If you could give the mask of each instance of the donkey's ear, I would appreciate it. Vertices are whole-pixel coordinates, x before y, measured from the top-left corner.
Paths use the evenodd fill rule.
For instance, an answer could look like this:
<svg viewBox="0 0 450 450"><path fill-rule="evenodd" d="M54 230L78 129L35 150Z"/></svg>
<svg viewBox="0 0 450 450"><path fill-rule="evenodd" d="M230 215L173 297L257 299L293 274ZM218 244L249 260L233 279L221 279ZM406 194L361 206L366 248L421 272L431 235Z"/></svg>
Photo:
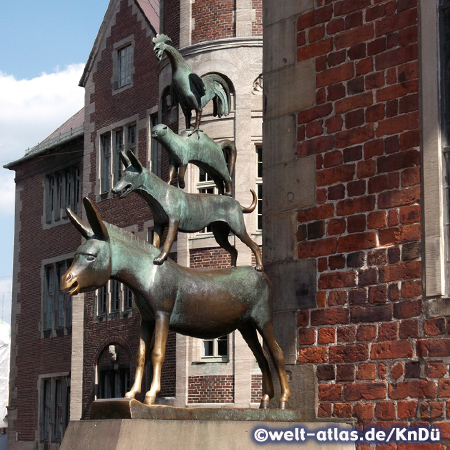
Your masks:
<svg viewBox="0 0 450 450"><path fill-rule="evenodd" d="M105 225L90 199L86 197L83 198L83 202L88 220L93 232L94 236L99 239L107 241L109 239L109 235Z"/></svg>
<svg viewBox="0 0 450 450"><path fill-rule="evenodd" d="M143 167L142 165L135 155L131 150L128 150L127 155L132 166L136 169L138 173L142 173L143 169Z"/></svg>
<svg viewBox="0 0 450 450"><path fill-rule="evenodd" d="M66 211L68 216L70 220L76 228L82 235L83 237L87 239L93 236L94 234L92 230L92 229L85 225L77 215L72 212L70 208L66 208Z"/></svg>
<svg viewBox="0 0 450 450"><path fill-rule="evenodd" d="M119 152L120 158L125 167L126 168L130 166L131 164L130 160L127 156L124 151L121 151Z"/></svg>

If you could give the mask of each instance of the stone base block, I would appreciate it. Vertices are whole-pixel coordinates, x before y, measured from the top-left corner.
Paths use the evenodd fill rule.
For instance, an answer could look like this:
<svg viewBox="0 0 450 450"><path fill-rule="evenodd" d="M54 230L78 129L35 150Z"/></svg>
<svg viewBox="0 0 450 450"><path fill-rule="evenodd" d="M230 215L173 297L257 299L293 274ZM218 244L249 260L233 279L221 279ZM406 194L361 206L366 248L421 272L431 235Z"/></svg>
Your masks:
<svg viewBox="0 0 450 450"><path fill-rule="evenodd" d="M70 422L65 434L60 450L149 450L153 449L176 450L234 450L261 449L270 450L279 449L290 443L271 443L267 441L262 444L255 442L253 437L256 429L263 428L274 430L293 429L294 427L305 428L309 431L322 430L334 425L342 429L351 430L351 425L347 423L318 422L312 423L302 422L302 414L293 410L268 410L217 408L180 408L161 406L145 406L134 400L119 399L112 401L98 401L93 404L92 413L96 420ZM355 450L354 444L326 444L310 440L302 442L294 437L292 443L297 448L312 450L322 449L339 450ZM116 419L98 419L115 413Z"/></svg>

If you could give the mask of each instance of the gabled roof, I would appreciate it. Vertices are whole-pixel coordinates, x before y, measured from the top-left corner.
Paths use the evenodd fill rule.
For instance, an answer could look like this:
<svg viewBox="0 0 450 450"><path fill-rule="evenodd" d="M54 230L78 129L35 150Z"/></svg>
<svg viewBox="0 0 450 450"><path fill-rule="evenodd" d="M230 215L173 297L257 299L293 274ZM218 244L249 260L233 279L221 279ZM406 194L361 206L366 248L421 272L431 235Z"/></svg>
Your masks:
<svg viewBox="0 0 450 450"><path fill-rule="evenodd" d="M111 0L96 38L81 78L79 84L81 87L85 87L86 82L91 71L99 50L109 26L109 24L115 11L116 3L121 0ZM148 23L156 37L156 35L159 30L159 0L134 0L139 9Z"/></svg>
<svg viewBox="0 0 450 450"><path fill-rule="evenodd" d="M24 156L21 158L5 165L2 167L9 169L13 169L18 164L52 149L53 148L83 135L84 133L84 107L60 126L45 139L37 145L26 151Z"/></svg>

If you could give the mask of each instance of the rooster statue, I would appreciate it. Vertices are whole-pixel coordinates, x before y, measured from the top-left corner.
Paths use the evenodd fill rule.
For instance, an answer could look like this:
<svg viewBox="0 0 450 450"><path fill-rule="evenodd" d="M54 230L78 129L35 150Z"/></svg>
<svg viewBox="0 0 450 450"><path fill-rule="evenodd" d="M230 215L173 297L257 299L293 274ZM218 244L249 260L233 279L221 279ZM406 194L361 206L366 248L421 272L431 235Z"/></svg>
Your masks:
<svg viewBox="0 0 450 450"><path fill-rule="evenodd" d="M158 59L161 60L165 52L171 64L172 71L171 96L173 105L179 103L184 114L186 123L186 129L190 129L192 115L191 111L195 109L196 117L194 131L198 131L200 124L203 109L209 101L213 100L213 115L220 117L229 114L231 101L229 88L228 84L223 77L215 73L207 74L201 77L195 74L179 52L168 43L172 40L167 36L163 34L158 34L153 40L155 53Z"/></svg>

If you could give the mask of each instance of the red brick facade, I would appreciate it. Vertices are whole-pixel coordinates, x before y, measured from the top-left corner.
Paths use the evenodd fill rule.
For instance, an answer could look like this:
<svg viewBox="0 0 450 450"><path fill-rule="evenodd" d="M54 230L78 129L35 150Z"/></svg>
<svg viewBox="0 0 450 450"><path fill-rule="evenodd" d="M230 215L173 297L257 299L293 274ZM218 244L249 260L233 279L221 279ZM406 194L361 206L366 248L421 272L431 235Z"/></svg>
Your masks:
<svg viewBox="0 0 450 450"><path fill-rule="evenodd" d="M298 211L298 258L314 258L317 266L317 308L301 311L298 316L299 336L298 362L315 364L319 396L317 416L321 418L357 418L360 424L397 421L407 425L432 422L439 424L446 439L450 437L446 420L450 394L447 390L449 373L446 359L450 354L447 318L425 318L422 296L421 219L421 166L419 116L418 45L418 13L416 0L378 1L317 1L314 10L300 15L297 21L297 61L314 60L316 71L316 101L314 106L297 113L297 158L316 157L316 206Z"/></svg>
<svg viewBox="0 0 450 450"><path fill-rule="evenodd" d="M196 0L192 5L192 17L194 20L194 25L192 35L192 44L200 42L226 38L230 38L235 36L235 23L234 19L235 7L235 0L223 0L220 2L212 2L209 0Z"/></svg>
<svg viewBox="0 0 450 450"><path fill-rule="evenodd" d="M210 376L195 376L189 377L188 384L188 403L233 403L234 399L234 377L231 375L212 375Z"/></svg>

